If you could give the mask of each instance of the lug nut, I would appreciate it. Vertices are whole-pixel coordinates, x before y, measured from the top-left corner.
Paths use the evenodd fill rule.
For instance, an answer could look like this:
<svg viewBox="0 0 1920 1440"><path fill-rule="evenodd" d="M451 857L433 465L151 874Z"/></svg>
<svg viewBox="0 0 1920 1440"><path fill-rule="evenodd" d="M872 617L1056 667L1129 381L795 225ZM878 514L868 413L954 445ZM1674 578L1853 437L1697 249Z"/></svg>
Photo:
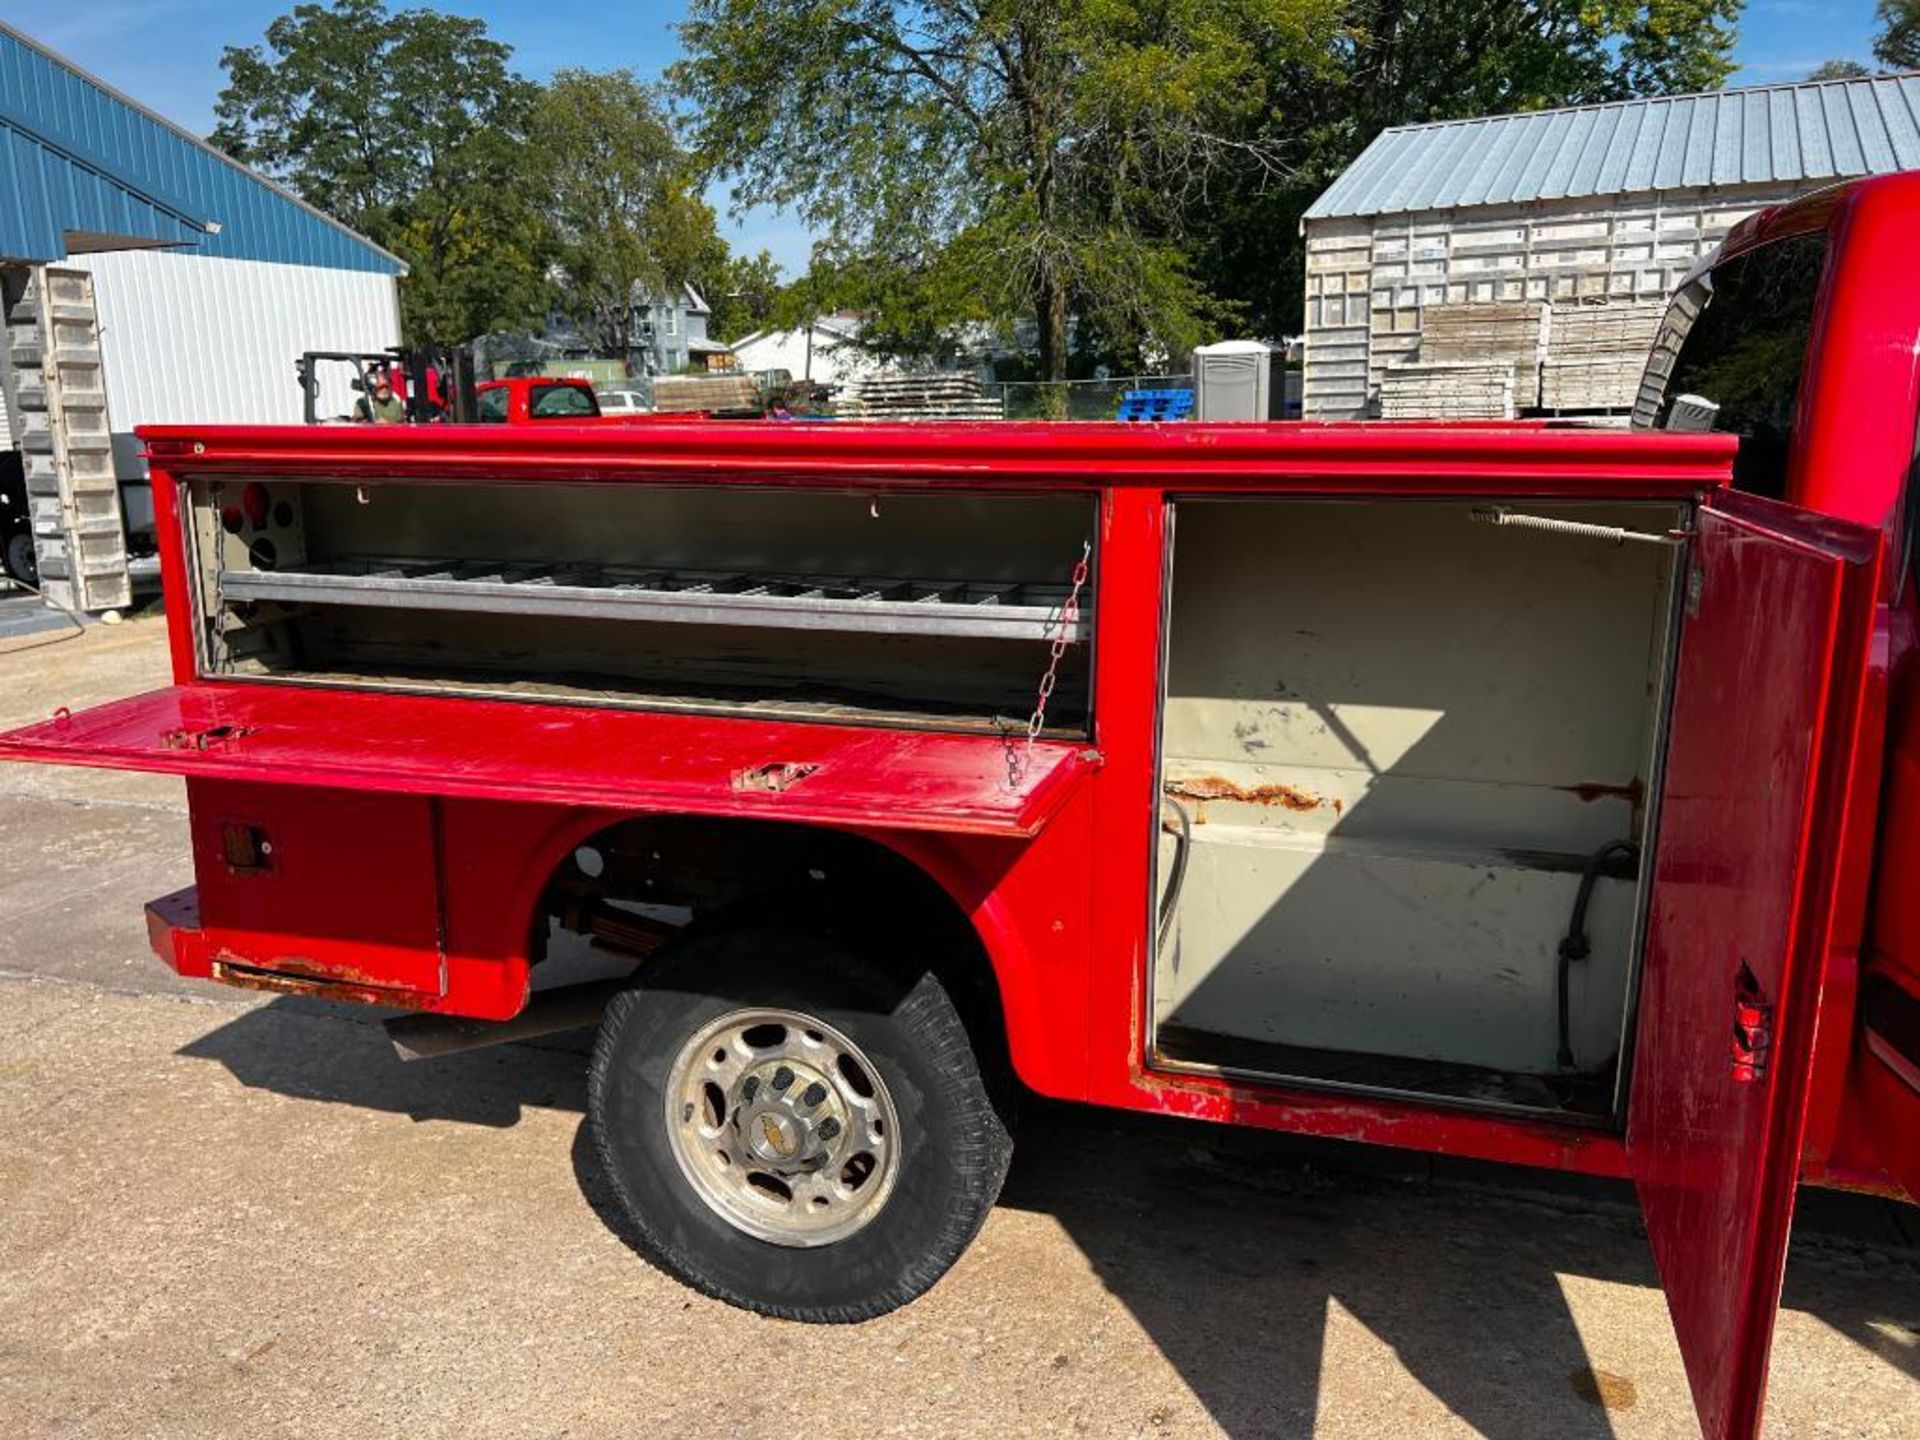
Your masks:
<svg viewBox="0 0 1920 1440"><path fill-rule="evenodd" d="M774 1090L784 1093L791 1085L796 1077L794 1073L787 1065L780 1065L770 1080Z"/></svg>
<svg viewBox="0 0 1920 1440"><path fill-rule="evenodd" d="M810 1107L815 1107L821 1104L827 1096L828 1092L825 1086L818 1082L814 1082L809 1085L803 1093L801 1098L804 1104Z"/></svg>
<svg viewBox="0 0 1920 1440"><path fill-rule="evenodd" d="M832 1141L840 1132L841 1127L837 1119L830 1117L823 1120L817 1128L818 1137L824 1141Z"/></svg>
<svg viewBox="0 0 1920 1440"><path fill-rule="evenodd" d="M760 1088L760 1082L758 1076L750 1076L745 1081L742 1087L742 1098L750 1103Z"/></svg>

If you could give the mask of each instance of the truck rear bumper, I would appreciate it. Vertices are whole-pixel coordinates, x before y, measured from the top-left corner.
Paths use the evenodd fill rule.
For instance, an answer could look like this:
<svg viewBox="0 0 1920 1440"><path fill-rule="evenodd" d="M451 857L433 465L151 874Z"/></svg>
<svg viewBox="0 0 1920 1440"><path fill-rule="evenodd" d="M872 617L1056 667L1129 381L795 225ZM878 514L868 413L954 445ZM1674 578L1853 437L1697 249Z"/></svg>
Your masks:
<svg viewBox="0 0 1920 1440"><path fill-rule="evenodd" d="M211 973L204 933L200 925L200 906L197 886L189 886L146 903L145 912L150 947L156 955L178 974L190 978L206 978Z"/></svg>

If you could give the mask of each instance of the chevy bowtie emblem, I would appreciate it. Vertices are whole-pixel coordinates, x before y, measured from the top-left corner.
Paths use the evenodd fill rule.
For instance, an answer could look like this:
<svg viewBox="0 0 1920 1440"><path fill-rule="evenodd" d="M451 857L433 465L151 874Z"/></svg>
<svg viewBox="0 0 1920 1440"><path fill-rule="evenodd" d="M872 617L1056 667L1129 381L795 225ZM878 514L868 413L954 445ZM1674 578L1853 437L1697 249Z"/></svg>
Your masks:
<svg viewBox="0 0 1920 1440"><path fill-rule="evenodd" d="M776 1120L771 1115L761 1115L760 1124L766 1144L773 1153L783 1158L789 1154L790 1147Z"/></svg>

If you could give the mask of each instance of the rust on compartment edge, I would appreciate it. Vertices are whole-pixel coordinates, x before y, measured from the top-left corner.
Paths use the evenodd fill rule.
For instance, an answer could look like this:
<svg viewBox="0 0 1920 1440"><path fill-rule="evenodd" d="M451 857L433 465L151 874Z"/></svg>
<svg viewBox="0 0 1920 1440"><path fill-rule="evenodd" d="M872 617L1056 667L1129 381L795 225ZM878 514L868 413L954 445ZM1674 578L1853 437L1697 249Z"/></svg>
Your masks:
<svg viewBox="0 0 1920 1440"><path fill-rule="evenodd" d="M1584 803L1591 803L1605 799L1617 799L1626 800L1634 810L1638 811L1645 798L1645 781L1636 776L1631 782L1625 785L1619 785L1596 782L1587 782L1561 787Z"/></svg>
<svg viewBox="0 0 1920 1440"><path fill-rule="evenodd" d="M287 994L298 994L415 1010L428 1008L436 997L375 983L362 973L341 966L308 974L302 961L290 958L278 963L286 968L268 969L230 957L220 957L211 962L211 979L236 987Z"/></svg>
<svg viewBox="0 0 1920 1440"><path fill-rule="evenodd" d="M1292 811L1309 811L1329 805L1338 813L1343 808L1340 801L1327 799L1282 783L1272 783L1253 786L1240 786L1222 777L1206 776L1167 781L1165 792L1179 798L1199 801L1224 800L1261 805L1276 805Z"/></svg>

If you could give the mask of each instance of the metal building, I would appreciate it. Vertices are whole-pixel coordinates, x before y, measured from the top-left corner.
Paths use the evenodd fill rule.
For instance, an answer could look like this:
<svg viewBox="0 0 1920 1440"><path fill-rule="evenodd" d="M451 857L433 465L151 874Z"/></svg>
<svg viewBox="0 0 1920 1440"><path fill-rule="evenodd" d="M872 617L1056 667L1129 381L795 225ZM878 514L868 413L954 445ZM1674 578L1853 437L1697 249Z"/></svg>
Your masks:
<svg viewBox="0 0 1920 1440"><path fill-rule="evenodd" d="M294 362L304 351L375 351L399 343L397 258L0 21L0 280L7 336L0 357L0 460L17 449L43 590L58 603L95 610L127 604L151 541L151 506L132 430L140 424L175 421L299 423L303 413ZM324 397L323 408L345 411L345 395Z"/></svg>
<svg viewBox="0 0 1920 1440"><path fill-rule="evenodd" d="M1631 409L1638 375L1665 299L1690 266L1751 212L1843 178L1920 167L1920 73L1877 78L1757 87L1394 128L1383 132L1303 215L1306 263L1304 412L1308 417L1547 414L1621 415Z"/></svg>

